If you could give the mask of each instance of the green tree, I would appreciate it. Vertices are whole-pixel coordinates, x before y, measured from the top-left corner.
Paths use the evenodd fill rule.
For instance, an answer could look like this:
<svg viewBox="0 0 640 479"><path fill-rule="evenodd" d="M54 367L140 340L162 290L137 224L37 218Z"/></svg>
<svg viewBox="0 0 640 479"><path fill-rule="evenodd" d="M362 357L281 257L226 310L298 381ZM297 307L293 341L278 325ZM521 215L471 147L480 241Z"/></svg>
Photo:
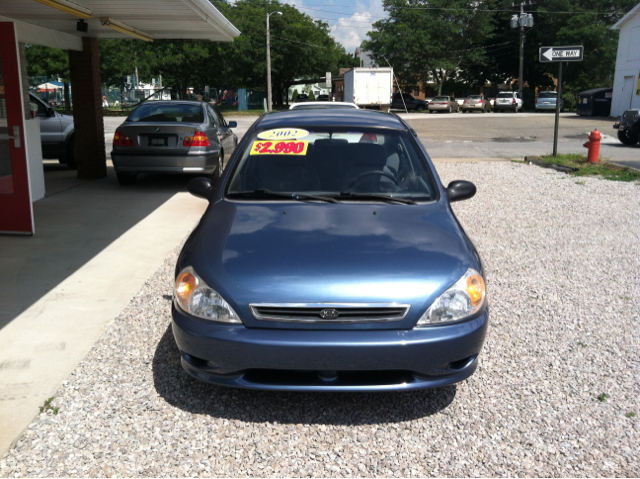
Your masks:
<svg viewBox="0 0 640 479"><path fill-rule="evenodd" d="M524 52L524 81L532 91L535 87L555 89L554 80L558 73L558 63L539 63L539 46L584 45L584 61L565 63L563 67L563 87L573 93L599 86L612 86L615 67L618 39L618 32L609 28L636 4L638 0L617 0L613 2L606 0L539 0L536 4L526 7L525 11L534 15L534 27L525 29L526 37ZM473 83L482 84L487 81L496 84L518 77L519 59L519 29L511 29L508 22L512 14L519 13L519 4L514 4L509 0L490 0L490 9L503 10L495 14L495 29L492 37L484 41L487 61L475 62L468 65L464 72L466 79Z"/></svg>
<svg viewBox="0 0 640 479"><path fill-rule="evenodd" d="M363 49L370 51L378 64L386 65L387 61L394 67L394 71L406 88L413 88L421 84L435 83L440 96L444 84L469 63L479 63L484 61L485 56L483 47L487 38L492 38L493 26L492 14L487 10L486 3L466 0L383 0L383 6L390 16L373 24L374 30L368 34L369 38L363 45Z"/></svg>
<svg viewBox="0 0 640 479"><path fill-rule="evenodd" d="M37 76L46 77L47 81L51 78L60 78L64 85L65 106L68 110L70 104L69 83L69 63L68 52L65 50L31 44L27 44L25 50L27 62L27 67L28 77Z"/></svg>

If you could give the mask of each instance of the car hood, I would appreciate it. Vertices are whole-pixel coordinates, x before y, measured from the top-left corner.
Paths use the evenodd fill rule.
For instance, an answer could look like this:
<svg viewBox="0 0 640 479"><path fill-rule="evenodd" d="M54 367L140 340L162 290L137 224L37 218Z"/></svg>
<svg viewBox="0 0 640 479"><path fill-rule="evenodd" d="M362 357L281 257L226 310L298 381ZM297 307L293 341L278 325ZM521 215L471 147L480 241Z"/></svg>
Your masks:
<svg viewBox="0 0 640 479"><path fill-rule="evenodd" d="M338 204L316 203L248 203L221 201L210 207L184 249L178 264L179 269L191 265L202 278L222 295L249 326L256 324L248 309L249 303L406 303L412 306L404 322L382 327L411 327L434 300L463 275L468 267L481 268L474 249L446 204L406 205L347 203Z"/></svg>

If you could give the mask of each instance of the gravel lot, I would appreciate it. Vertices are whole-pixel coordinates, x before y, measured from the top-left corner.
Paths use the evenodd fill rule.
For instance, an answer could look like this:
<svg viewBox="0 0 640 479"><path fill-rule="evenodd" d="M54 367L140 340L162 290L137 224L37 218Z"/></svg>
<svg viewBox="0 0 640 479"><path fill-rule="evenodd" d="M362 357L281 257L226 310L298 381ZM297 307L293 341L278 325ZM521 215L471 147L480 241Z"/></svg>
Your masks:
<svg viewBox="0 0 640 479"><path fill-rule="evenodd" d="M137 295L56 394L57 416L50 412L35 419L15 447L0 460L0 476L485 476L640 476L640 417L627 417L628 412L640 413L640 374L638 328L640 316L640 185L585 178L576 179L561 173L513 163L438 164L442 180L467 179L475 182L479 191L474 199L454 205L457 214L485 261L492 323L476 375L456 386L422 392L375 394L302 394L257 392L217 388L191 379L181 369L170 329L169 298L177 249ZM609 396L604 402L597 399L602 392Z"/></svg>

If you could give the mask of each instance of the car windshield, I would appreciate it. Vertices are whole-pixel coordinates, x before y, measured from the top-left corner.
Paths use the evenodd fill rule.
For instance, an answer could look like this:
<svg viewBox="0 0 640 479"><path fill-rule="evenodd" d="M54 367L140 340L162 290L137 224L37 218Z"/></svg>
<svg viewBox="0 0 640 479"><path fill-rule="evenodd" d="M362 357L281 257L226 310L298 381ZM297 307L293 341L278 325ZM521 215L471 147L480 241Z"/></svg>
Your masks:
<svg viewBox="0 0 640 479"><path fill-rule="evenodd" d="M133 122L175 122L204 123L204 118L203 111L201 105L181 104L153 104L153 102L147 102L134 110L126 121Z"/></svg>
<svg viewBox="0 0 640 479"><path fill-rule="evenodd" d="M556 99L557 97L557 93L555 92L541 92L540 94L539 92L538 98L547 98Z"/></svg>
<svg viewBox="0 0 640 479"><path fill-rule="evenodd" d="M399 202L429 201L437 197L437 189L427 163L412 137L407 132L385 129L358 128L302 127L256 131L246 144L228 183L226 194L228 198L245 198L255 200L272 200L281 197L293 198L314 195L316 199L334 202L376 200Z"/></svg>
<svg viewBox="0 0 640 479"><path fill-rule="evenodd" d="M504 92L506 93L499 93L497 96L497 98L513 98L513 93L509 92Z"/></svg>
<svg viewBox="0 0 640 479"><path fill-rule="evenodd" d="M480 95L476 95L474 96L469 96L468 99L475 100L481 100L483 97Z"/></svg>
<svg viewBox="0 0 640 479"><path fill-rule="evenodd" d="M433 101L448 101L449 99L449 98L444 96L434 97Z"/></svg>

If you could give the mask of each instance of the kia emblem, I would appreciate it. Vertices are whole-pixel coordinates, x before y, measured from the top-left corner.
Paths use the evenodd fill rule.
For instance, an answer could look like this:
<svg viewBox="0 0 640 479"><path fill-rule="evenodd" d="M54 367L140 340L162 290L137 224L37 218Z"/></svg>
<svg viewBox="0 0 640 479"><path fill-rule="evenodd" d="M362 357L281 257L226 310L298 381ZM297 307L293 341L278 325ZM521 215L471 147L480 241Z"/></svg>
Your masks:
<svg viewBox="0 0 640 479"><path fill-rule="evenodd" d="M339 312L337 310L333 309L322 309L319 314L322 319L335 319L339 316Z"/></svg>

